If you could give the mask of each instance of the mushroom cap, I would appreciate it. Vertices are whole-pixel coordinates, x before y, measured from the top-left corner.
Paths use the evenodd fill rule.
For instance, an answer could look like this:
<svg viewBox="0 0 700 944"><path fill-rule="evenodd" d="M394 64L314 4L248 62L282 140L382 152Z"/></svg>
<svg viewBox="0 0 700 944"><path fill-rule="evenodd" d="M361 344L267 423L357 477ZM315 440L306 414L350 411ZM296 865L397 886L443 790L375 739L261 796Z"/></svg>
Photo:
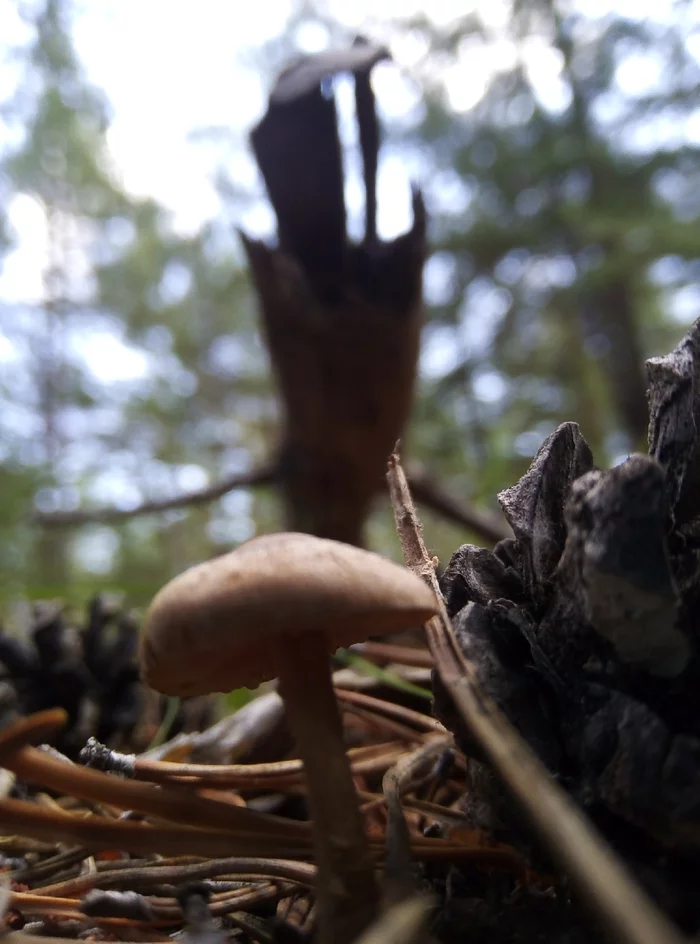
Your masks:
<svg viewBox="0 0 700 944"><path fill-rule="evenodd" d="M150 687L165 694L187 696L229 691L240 686L253 687L280 674L275 642L282 637L316 630L325 636L329 653L376 635L399 631L420 624L438 611L435 596L429 587L409 570L374 553L345 544L300 533L278 533L254 538L231 552L188 569L165 586L154 599L148 611L141 643L141 676Z"/></svg>

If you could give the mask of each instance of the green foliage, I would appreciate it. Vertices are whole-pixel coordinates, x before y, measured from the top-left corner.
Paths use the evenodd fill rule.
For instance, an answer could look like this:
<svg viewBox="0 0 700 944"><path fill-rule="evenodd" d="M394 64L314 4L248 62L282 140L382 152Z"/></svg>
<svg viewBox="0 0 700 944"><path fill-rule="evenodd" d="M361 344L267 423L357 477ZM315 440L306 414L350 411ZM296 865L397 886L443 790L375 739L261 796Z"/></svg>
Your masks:
<svg viewBox="0 0 700 944"><path fill-rule="evenodd" d="M496 492L520 476L543 437L564 418L579 421L601 464L638 447L645 431L642 358L671 348L699 305L700 152L683 130L695 107L700 68L687 40L697 21L687 3L673 4L660 19L635 20L614 13L594 20L561 2L517 0L508 19L496 24L489 3L439 29L427 14L390 27L398 49L408 40L425 53L413 70L420 101L388 127L386 149L420 170L431 214L432 253L426 272L427 315L420 387L407 445L454 493L494 508ZM171 574L252 534L280 526L279 502L272 489L233 494L214 504L108 526L90 525L73 532L45 532L30 523L31 512L120 503L124 507L185 492L257 463L273 451L278 411L246 273L233 235L215 221L186 238L174 231L168 211L153 200L137 199L123 189L111 164L106 135L111 115L103 94L89 85L73 48L71 10L66 0L45 0L25 9L32 39L11 58L22 72L15 97L3 103L0 118L19 144L0 152L0 176L5 208L19 195L39 206L48 245L39 300L2 302L0 330L16 353L0 365L0 556L3 600L20 593L73 597L104 587L123 588L138 606ZM275 70L292 55L302 24L321 20L339 42L348 32L305 3L294 12L287 31L255 52L260 69ZM442 559L469 534L426 513L427 539ZM223 218L237 221L252 197L224 172L219 183ZM392 519L380 502L369 532L375 547L397 556ZM635 60L657 70L658 80L632 92L620 77ZM112 345L134 368L123 376L104 375L105 353L94 363L99 345ZM13 249L11 227L0 217L0 259ZM483 64L484 74L466 68L472 60ZM231 141L202 130L206 140Z"/></svg>
<svg viewBox="0 0 700 944"><path fill-rule="evenodd" d="M342 664L354 669L359 674L374 678L386 685L399 691L430 701L432 700L432 692L405 679L393 672L382 668L351 650L339 649L334 658Z"/></svg>
<svg viewBox="0 0 700 944"><path fill-rule="evenodd" d="M173 232L168 212L153 201L136 199L123 190L111 166L105 137L110 118L102 95L87 84L73 48L69 5L61 0L49 0L27 13L34 39L13 57L24 69L18 88L35 90L29 98L22 92L4 106L6 123L25 126L20 145L3 156L2 167L9 193L30 197L40 206L49 245L40 303L9 305L1 326L17 352L0 384L1 417L23 400L30 423L7 425L8 461L3 478L19 477L19 483L3 487L0 502L5 552L14 562L19 588L33 596L84 594L105 586L124 588L135 603L145 603L167 576L249 534L249 514L227 514L221 505L130 521L118 526L89 525L76 532L46 532L29 524L33 496L40 512L123 502L135 504L194 488L268 454L276 411L263 348L257 336L255 306L233 245L212 224L190 239ZM101 376L106 355L97 347L98 361L95 365L84 339L113 344L116 357L131 356L135 377ZM14 494L23 487L21 506ZM20 459L31 449L31 462Z"/></svg>
<svg viewBox="0 0 700 944"><path fill-rule="evenodd" d="M0 581L0 606L22 590L31 564L32 539L27 523L31 510L34 495L40 486L40 478L32 468L28 469L16 461L10 460L0 464L0 573L3 577Z"/></svg>
<svg viewBox="0 0 700 944"><path fill-rule="evenodd" d="M485 500L517 477L545 434L564 418L578 420L602 464L640 446L647 427L641 359L672 347L684 326L669 313L674 294L685 287L697 292L699 148L683 141L683 121L695 110L700 65L687 44L688 5L665 9L666 21L636 21L612 14L596 21L562 3L529 1L514 4L508 23L489 26L488 8L438 33L425 15L405 25L406 32L426 47L425 106L420 120L402 129L402 145L418 150L429 168L426 179L439 179L457 195L458 210L439 213L435 222L433 268L441 282L428 333L457 353L423 388L416 423L435 425L446 456L459 428L460 447L450 460L452 474L474 497ZM489 47L512 53L512 64L487 76L485 92L473 107L461 114L451 109L446 83L451 71ZM632 60L659 67L660 79L648 92L626 92L619 82L619 72Z"/></svg>
<svg viewBox="0 0 700 944"><path fill-rule="evenodd" d="M238 688L220 697L224 714L230 714L234 713L251 701L255 695L254 691L246 688Z"/></svg>

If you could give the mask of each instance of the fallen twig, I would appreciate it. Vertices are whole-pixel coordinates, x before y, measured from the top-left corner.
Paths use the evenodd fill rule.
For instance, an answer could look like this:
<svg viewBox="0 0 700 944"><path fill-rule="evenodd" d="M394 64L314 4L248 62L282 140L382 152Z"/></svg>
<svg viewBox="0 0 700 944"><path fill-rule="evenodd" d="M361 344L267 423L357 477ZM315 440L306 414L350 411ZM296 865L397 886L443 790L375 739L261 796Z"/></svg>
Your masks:
<svg viewBox="0 0 700 944"><path fill-rule="evenodd" d="M204 488L191 491L170 498L147 501L127 510L106 506L72 511L36 512L32 517L33 523L46 528L70 528L92 523L111 524L150 514L156 514L210 503L237 489L273 485L278 483L279 473L277 464L270 461L248 471L230 476ZM417 501L446 519L466 528L488 543L494 543L511 535L507 524L495 514L476 508L453 495L425 472L421 466L411 466L408 479Z"/></svg>
<svg viewBox="0 0 700 944"><path fill-rule="evenodd" d="M443 734L448 733L443 725L436 719L400 705L373 697L359 692L351 691L335 686L335 693L338 701L360 706L374 711L381 715L385 715L414 726L423 731L434 731Z"/></svg>
<svg viewBox="0 0 700 944"><path fill-rule="evenodd" d="M279 790L303 783L303 765L301 760L295 759L257 764L227 765L205 765L151 760L143 757L131 757L131 775L137 780L166 784L182 783L194 788L201 787ZM376 772L382 773L396 762L406 751L401 744L386 742L381 744L365 746L350 750L348 754L354 774L359 775ZM104 755L98 764L90 760L90 765L109 771L119 771L121 755L99 745ZM86 749L96 753L99 746L93 743Z"/></svg>
<svg viewBox="0 0 700 944"><path fill-rule="evenodd" d="M234 874L262 876L290 881L308 888L313 886L316 869L313 864L298 861L255 857L230 857L213 859L202 862L168 865L154 864L138 867L115 869L78 877L35 890L37 895L48 895L64 897L78 897L95 888L119 890L140 890L144 887L206 880L217 876Z"/></svg>
<svg viewBox="0 0 700 944"><path fill-rule="evenodd" d="M415 890L415 883L411 868L411 837L402 806L401 795L420 768L440 754L444 749L453 743L451 736L438 736L431 738L415 751L405 756L384 774L382 786L387 810L385 877L385 900L393 903L410 898Z"/></svg>
<svg viewBox="0 0 700 944"><path fill-rule="evenodd" d="M152 784L121 779L55 759L36 748L26 746L10 754L0 751L0 762L24 779L87 800L109 803L122 809L134 809L174 822L226 831L251 840L273 837L301 839L303 843L309 840L310 832L307 824L272 816L192 794L172 787L157 787Z"/></svg>
<svg viewBox="0 0 700 944"><path fill-rule="evenodd" d="M388 663L395 663L400 665L427 668L432 668L435 662L429 650L423 647L417 647L370 641L352 647L351 652L357 651L366 658Z"/></svg>
<svg viewBox="0 0 700 944"><path fill-rule="evenodd" d="M266 463L251 470L233 475L205 488L184 493L172 498L148 501L129 509L121 509L112 507L45 513L38 512L33 515L33 522L43 527L73 527L89 523L114 523L143 515L160 513L212 502L237 489L274 484L277 480L278 472L276 464Z"/></svg>

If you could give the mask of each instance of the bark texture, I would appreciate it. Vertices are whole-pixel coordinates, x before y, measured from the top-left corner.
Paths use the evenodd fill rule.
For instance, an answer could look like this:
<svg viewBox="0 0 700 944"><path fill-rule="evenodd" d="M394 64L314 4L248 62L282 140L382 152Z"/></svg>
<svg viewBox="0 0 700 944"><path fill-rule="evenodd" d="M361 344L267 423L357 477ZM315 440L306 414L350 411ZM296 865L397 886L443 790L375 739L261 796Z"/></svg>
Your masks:
<svg viewBox="0 0 700 944"><path fill-rule="evenodd" d="M361 244L352 244L347 235L343 167L335 103L321 79L334 71L333 59L326 53L317 71L287 70L273 91L267 113L250 137L278 222L278 247L243 237L254 284L259 297L264 334L283 406L283 429L280 447L280 480L288 528L361 545L363 525L376 492L382 489L387 458L405 426L411 406L422 319L421 282L425 248L425 213L420 193L413 193L414 222L410 231L390 242L376 238L376 173L379 136L368 70L386 51L363 43L338 59L338 68L355 70L357 115L366 189L366 232Z"/></svg>

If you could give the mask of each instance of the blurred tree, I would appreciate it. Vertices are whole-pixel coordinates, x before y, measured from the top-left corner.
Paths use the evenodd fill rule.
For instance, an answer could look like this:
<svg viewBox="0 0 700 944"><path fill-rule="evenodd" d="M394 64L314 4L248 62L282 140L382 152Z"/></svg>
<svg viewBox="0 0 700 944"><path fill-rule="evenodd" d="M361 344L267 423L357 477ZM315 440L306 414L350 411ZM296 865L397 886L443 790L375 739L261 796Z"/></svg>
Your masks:
<svg viewBox="0 0 700 944"><path fill-rule="evenodd" d="M584 6L564 0L518 0L508 5L483 5L438 30L427 12L406 23L398 45L418 52L423 99L399 131L401 145L418 154L427 168L429 210L433 208L433 253L425 284L432 304L427 332L423 394L417 411L416 448L444 468L460 469L463 486L474 498L490 500L498 488L514 481L545 435L564 418L578 421L602 464L642 445L647 423L643 358L671 348L686 324L700 313L700 196L700 149L690 141L690 119L697 121L697 92L700 82L697 9L684 2L665 4L650 17L649 10L588 16Z"/></svg>
<svg viewBox="0 0 700 944"><path fill-rule="evenodd" d="M383 119L391 122L383 163L408 167L427 193L432 253L425 276L428 321L423 338L422 382L414 413L411 449L456 494L496 507L496 492L517 479L546 435L564 418L579 421L601 464L620 459L643 444L647 430L644 358L671 348L700 309L700 238L697 231L700 150L696 145L700 18L692 3L670 2L653 11L619 3L590 8L564 0L515 0L501 4L473 3L464 15L448 17L442 7L390 25L374 10L364 32L389 43L407 79L385 83L400 105L389 103ZM300 4L285 33L256 51L256 62L280 64L308 41L348 42L353 32L342 27L343 11L330 0ZM465 534L429 516L430 534L443 557ZM386 545L394 528L389 515L379 513L371 529L375 542Z"/></svg>
<svg viewBox="0 0 700 944"><path fill-rule="evenodd" d="M404 114L387 99L382 120L392 119L383 156L384 168L403 162L425 187L433 245L425 280L428 315L410 450L456 494L493 507L497 490L514 482L545 435L562 419L577 419L602 464L637 447L646 429L642 358L671 348L686 323L700 312L699 153L689 134L697 126L698 14L688 2L667 3L651 16L609 11L593 15L566 1L521 0L483 5L438 26L429 11L404 23L367 25L366 33L389 41L410 78L403 84ZM220 176L221 218L187 239L175 233L164 208L126 194L108 160L106 102L86 81L72 46L68 0L44 0L23 8L31 39L13 58L23 77L0 115L16 147L0 151L0 184L7 211L38 212L46 251L37 299L4 301L0 316L12 353L3 357L0 384L0 568L19 585L44 593L57 580L120 584L141 600L172 571L280 521L274 490L233 491L221 501L123 521L94 522L59 540L27 525L32 506L44 512L163 501L252 468L273 450L277 413L243 259L226 225L240 219L246 193L224 168ZM320 2L298 4L286 30L254 53L260 69L271 74L309 39L347 42L352 33ZM442 557L471 532L428 516L429 537ZM393 523L379 512L370 531L373 545L391 549ZM222 162L230 159L231 140L222 143ZM122 374L108 371L111 350Z"/></svg>
<svg viewBox="0 0 700 944"><path fill-rule="evenodd" d="M69 511L80 505L119 503L124 507L179 494L223 474L244 469L263 448L274 414L263 351L256 338L254 309L240 265L214 225L187 239L174 234L166 211L153 201L135 200L121 188L105 143L110 114L102 95L88 85L72 46L70 4L61 0L21 8L32 38L13 57L19 71L16 94L4 105L2 119L19 143L1 155L5 206L32 210L44 245L30 247L41 274L34 302L20 298L2 303L2 332L10 347L0 386L0 426L4 451L0 474L4 590L12 592L12 578L38 596L64 592L70 580L101 584L106 578L144 598L168 575L224 544L247 537L247 515L242 526L217 508L194 513L174 510L160 519L128 522L117 531L110 525L91 525L76 533L28 526L33 507L42 512ZM7 255L13 247L8 240L0 249Z"/></svg>

